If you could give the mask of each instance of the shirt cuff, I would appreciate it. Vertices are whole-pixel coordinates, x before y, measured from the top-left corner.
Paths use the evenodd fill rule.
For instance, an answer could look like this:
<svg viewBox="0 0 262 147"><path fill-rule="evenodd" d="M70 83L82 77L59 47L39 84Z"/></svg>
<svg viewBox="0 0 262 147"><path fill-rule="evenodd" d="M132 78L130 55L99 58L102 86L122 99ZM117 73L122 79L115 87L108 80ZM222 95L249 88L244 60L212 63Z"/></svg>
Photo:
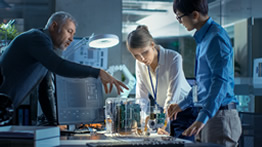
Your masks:
<svg viewBox="0 0 262 147"><path fill-rule="evenodd" d="M207 114L204 113L206 112L200 111L197 117L196 121L202 122L202 123L206 124L209 118Z"/></svg>
<svg viewBox="0 0 262 147"><path fill-rule="evenodd" d="M100 69L99 68L95 68L93 69L94 77L97 78L98 78L100 73Z"/></svg>
<svg viewBox="0 0 262 147"><path fill-rule="evenodd" d="M183 111L184 110L190 105L188 101L186 100L182 100L184 101L180 101L178 105L179 105L180 109Z"/></svg>
<svg viewBox="0 0 262 147"><path fill-rule="evenodd" d="M179 106L181 110L185 110L186 108L190 107L191 104L192 106L192 88L191 90L187 96L187 98L186 96L183 100L178 103Z"/></svg>

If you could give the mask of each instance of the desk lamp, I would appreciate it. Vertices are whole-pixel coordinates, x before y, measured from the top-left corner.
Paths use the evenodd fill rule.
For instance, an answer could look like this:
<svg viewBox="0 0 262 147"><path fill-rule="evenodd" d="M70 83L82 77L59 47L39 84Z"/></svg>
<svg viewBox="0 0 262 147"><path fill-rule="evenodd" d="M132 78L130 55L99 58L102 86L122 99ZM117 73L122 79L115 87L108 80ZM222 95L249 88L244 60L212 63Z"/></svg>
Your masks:
<svg viewBox="0 0 262 147"><path fill-rule="evenodd" d="M86 45L91 48L109 48L114 46L118 44L119 42L119 37L113 34L103 34L95 35L93 34L89 37L85 37L78 42L72 47L73 49L65 53L64 56L66 58L70 56L73 53L80 47L84 45Z"/></svg>
<svg viewBox="0 0 262 147"><path fill-rule="evenodd" d="M116 35L110 34L104 34L100 35L97 35L93 36L95 35L91 36L91 38L89 40L89 46L95 48L109 48L114 46L118 44L119 43L119 39Z"/></svg>

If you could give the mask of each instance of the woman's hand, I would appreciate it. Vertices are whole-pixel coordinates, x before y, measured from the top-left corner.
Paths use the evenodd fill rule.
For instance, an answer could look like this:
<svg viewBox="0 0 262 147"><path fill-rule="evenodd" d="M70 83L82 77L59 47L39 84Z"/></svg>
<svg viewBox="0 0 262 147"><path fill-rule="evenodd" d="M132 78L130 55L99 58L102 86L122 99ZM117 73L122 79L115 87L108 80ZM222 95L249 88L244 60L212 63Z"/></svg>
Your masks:
<svg viewBox="0 0 262 147"><path fill-rule="evenodd" d="M164 129L166 128L161 127L163 128L158 128L157 134L162 135L169 135L169 133Z"/></svg>

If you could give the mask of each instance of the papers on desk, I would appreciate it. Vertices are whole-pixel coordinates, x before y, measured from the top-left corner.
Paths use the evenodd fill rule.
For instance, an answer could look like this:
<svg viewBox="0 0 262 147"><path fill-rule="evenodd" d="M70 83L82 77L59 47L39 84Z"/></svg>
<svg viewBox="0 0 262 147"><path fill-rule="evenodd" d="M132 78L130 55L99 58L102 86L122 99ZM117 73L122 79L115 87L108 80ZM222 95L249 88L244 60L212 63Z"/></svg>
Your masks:
<svg viewBox="0 0 262 147"><path fill-rule="evenodd" d="M14 146L18 145L32 146L32 145L36 147L41 146L55 146L60 145L60 132L59 127L53 127L35 126L2 126L4 127L0 127L0 146L5 145L10 145L10 144Z"/></svg>

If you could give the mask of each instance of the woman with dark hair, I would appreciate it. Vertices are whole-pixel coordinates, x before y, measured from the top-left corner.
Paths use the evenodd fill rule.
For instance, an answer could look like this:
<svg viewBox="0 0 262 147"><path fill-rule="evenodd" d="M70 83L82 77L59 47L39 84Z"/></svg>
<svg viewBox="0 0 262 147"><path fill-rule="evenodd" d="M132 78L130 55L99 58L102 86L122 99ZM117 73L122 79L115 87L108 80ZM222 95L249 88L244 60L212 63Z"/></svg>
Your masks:
<svg viewBox="0 0 262 147"><path fill-rule="evenodd" d="M187 95L191 88L187 81L186 81L182 67L182 58L180 54L174 50L166 49L161 46L156 44L153 38L148 30L147 26L142 25L137 27L137 29L131 32L128 36L126 44L129 51L133 56L136 60L136 76L137 80L136 87L136 98L147 98L148 94L152 95L158 105L166 111L169 105L173 103L177 103L182 100ZM186 137L181 134L186 128L192 124L196 117L197 112L190 108L178 115L178 119L170 123L171 125L171 135L182 138L191 140L195 139L192 137ZM158 129L158 133L163 134L161 133L168 134L165 128Z"/></svg>

